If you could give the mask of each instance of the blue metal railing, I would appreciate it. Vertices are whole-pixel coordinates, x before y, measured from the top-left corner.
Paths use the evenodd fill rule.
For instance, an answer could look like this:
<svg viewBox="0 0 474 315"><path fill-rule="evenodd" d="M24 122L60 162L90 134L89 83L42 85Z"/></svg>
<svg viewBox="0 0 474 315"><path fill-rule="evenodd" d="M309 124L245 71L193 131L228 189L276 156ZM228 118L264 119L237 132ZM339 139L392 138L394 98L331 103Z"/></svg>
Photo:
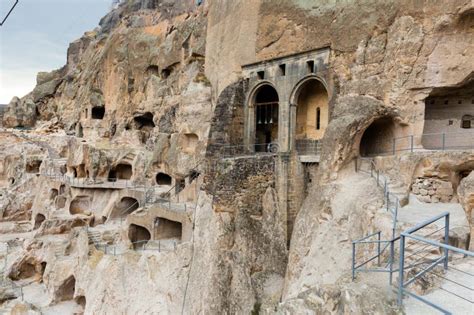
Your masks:
<svg viewBox="0 0 474 315"><path fill-rule="evenodd" d="M445 212L441 214L423 222L401 233L400 238L400 251L398 289L398 305L402 307L404 294L410 296L428 305L445 314L452 314L441 305L408 290L408 286L428 273L433 273L434 269L442 264L444 271L447 271L449 267L449 252L451 251L469 257L474 257L474 252L465 250L449 245L449 212ZM442 254L438 257L427 259L418 264L413 264L410 266L405 266L406 256L406 243L409 238L412 241L418 242L424 245L423 249L429 246L441 249ZM423 229L429 225L433 224L444 219L444 227L441 229L444 230L444 239L443 243L429 239L424 236L415 235L414 233ZM451 292L441 287L441 289L450 293L455 296L473 304L472 297L472 293L474 289L441 276L439 276L459 286L469 289L471 293L471 297L464 297L456 293ZM422 269L410 278L408 274L405 278L405 272L414 266ZM415 252L410 255L416 255L423 258L427 256L422 256ZM465 273L473 277L473 274ZM473 282L471 280L471 287Z"/></svg>

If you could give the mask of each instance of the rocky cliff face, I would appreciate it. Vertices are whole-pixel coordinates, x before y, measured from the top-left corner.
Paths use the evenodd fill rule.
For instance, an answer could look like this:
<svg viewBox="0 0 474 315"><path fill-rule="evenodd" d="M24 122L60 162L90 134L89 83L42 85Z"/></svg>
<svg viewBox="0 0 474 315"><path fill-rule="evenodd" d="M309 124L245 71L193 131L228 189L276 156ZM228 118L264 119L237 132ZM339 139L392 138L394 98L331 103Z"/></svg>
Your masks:
<svg viewBox="0 0 474 315"><path fill-rule="evenodd" d="M38 73L36 89L22 99L14 98L3 118L3 127L32 130L3 129L0 171L1 238L12 248L5 255L5 275L14 282L5 286L2 309L13 311L109 313L302 313L306 312L351 313L394 313L393 298L376 286L367 291L367 283L350 283L351 241L376 230L390 234L390 215L380 212L384 196L371 179L353 171L352 160L359 155L363 134L375 120L389 118L397 136L422 135L425 123L425 98L456 88L469 89L474 71L474 3L464 0L410 1L346 1L268 0L209 1L125 0L100 21L100 26L69 45L66 66L50 73ZM330 47L328 75L330 120L323 139L318 165L304 175L306 188L291 235L287 207L291 193L281 182L297 183L294 172L284 179L285 161L295 159L295 153L225 158L221 145L243 145L249 97L241 66L324 47ZM426 169L427 162L420 157L390 161L397 171L385 170L409 192L417 178L434 177L429 181L448 181L471 169L472 155L462 154L443 176ZM463 204L472 226L471 175L463 175L449 195ZM15 285L27 287L24 301L20 301ZM438 169L446 165L445 160L427 157ZM279 106L290 105L290 100L282 99Z"/></svg>

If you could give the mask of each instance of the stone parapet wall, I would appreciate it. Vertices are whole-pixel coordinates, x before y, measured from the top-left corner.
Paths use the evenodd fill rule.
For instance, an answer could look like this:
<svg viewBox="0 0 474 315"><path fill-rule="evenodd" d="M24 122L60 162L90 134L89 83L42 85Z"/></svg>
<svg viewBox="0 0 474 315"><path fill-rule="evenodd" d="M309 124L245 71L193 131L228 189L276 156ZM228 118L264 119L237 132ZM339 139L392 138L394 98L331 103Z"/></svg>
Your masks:
<svg viewBox="0 0 474 315"><path fill-rule="evenodd" d="M419 200L423 202L434 203L442 202L445 203L450 202L453 198L454 193L453 188L451 182L442 180L437 178L416 178L412 185L412 193L416 195Z"/></svg>

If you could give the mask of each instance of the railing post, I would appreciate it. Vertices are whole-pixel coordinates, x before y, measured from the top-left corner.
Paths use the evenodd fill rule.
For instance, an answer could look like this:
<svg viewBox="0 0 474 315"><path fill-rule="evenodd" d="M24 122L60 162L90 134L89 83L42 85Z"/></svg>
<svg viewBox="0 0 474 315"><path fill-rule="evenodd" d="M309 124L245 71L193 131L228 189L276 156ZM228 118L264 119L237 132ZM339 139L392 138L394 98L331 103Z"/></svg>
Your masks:
<svg viewBox="0 0 474 315"><path fill-rule="evenodd" d="M356 257L355 259L356 251L356 243L353 242L352 245L352 281L356 280L355 279L355 261Z"/></svg>
<svg viewBox="0 0 474 315"><path fill-rule="evenodd" d="M449 245L449 213L448 213L445 218L445 234L444 239L445 245ZM444 264L444 269L447 270L448 268L448 261L449 251L446 247L444 250L444 257L445 255Z"/></svg>
<svg viewBox="0 0 474 315"><path fill-rule="evenodd" d="M392 140L393 143L392 144L393 155L395 155L396 147L396 140L394 137Z"/></svg>
<svg viewBox="0 0 474 315"><path fill-rule="evenodd" d="M414 147L414 137L412 134L410 137L410 141L411 153L413 153Z"/></svg>
<svg viewBox="0 0 474 315"><path fill-rule="evenodd" d="M377 186L379 186L379 171L378 169L376 175L377 173Z"/></svg>
<svg viewBox="0 0 474 315"><path fill-rule="evenodd" d="M401 307L403 302L403 296L404 276L404 260L405 240L405 236L402 234L400 237L400 253L399 270L398 297L397 302L399 307Z"/></svg>
<svg viewBox="0 0 474 315"><path fill-rule="evenodd" d="M392 285L393 281L393 272L394 254L394 242L393 237L392 240L390 242L390 249L389 266L389 284Z"/></svg>
<svg viewBox="0 0 474 315"><path fill-rule="evenodd" d="M356 156L355 163L355 171L357 174L358 170L358 159Z"/></svg>
<svg viewBox="0 0 474 315"><path fill-rule="evenodd" d="M446 135L444 132L442 135L442 149L444 152L445 148Z"/></svg>
<svg viewBox="0 0 474 315"><path fill-rule="evenodd" d="M380 258L381 260L380 254L381 256L381 242L380 244L381 238L381 231L379 231L378 234L378 243L377 245L378 249L377 247L378 260L377 258L378 262L378 266L380 266L381 263Z"/></svg>
<svg viewBox="0 0 474 315"><path fill-rule="evenodd" d="M158 251L161 252L161 242L159 239L158 244Z"/></svg>
<svg viewBox="0 0 474 315"><path fill-rule="evenodd" d="M386 195L386 210L389 211L389 201L390 203L389 197L389 193L387 190Z"/></svg>

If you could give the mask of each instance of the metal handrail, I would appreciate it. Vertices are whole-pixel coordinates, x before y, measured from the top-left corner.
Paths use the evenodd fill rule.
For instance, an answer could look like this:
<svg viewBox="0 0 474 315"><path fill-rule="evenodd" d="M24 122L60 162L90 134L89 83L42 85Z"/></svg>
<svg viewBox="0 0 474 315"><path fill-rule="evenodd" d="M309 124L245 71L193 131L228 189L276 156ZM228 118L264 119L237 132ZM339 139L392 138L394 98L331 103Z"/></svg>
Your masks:
<svg viewBox="0 0 474 315"><path fill-rule="evenodd" d="M410 296L432 307L445 314L451 314L450 312L438 304L407 290L407 286L408 286L438 266L442 263L445 271L449 269L449 251L455 252L462 255L470 257L474 257L474 252L466 250L449 245L449 212L445 212L421 223L401 233L400 240L400 250L398 296L398 306L403 306L403 299L404 295ZM405 279L404 271L408 269L405 266L405 249L406 239L410 239L441 249L443 253L440 257L431 260L421 264L428 264L428 266L424 267L411 278ZM444 243L437 241L425 238L427 237L413 234L431 224L432 224L444 218L445 223L444 226ZM464 298L458 294L454 294L456 297L469 301L472 305L474 302ZM472 291L474 290L451 280L456 285L466 288ZM441 276L439 276L443 279L450 280Z"/></svg>

